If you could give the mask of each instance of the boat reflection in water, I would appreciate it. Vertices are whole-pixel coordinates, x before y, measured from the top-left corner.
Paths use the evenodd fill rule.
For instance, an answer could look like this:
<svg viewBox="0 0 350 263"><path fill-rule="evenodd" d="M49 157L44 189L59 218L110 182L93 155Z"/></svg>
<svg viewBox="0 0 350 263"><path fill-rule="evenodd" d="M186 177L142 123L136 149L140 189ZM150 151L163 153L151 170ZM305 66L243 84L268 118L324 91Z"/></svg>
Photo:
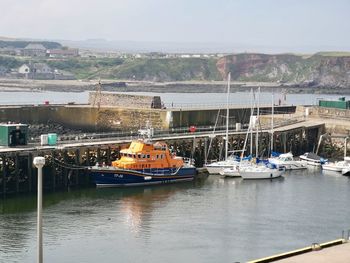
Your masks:
<svg viewBox="0 0 350 263"><path fill-rule="evenodd" d="M141 233L147 234L150 230L150 223L157 219L153 219L153 211L156 207L165 205L170 197L175 194L180 189L170 189L168 188L164 189L163 187L156 189L153 187L151 188L139 189L138 193L131 195L123 197L120 202L121 204L121 209L123 212L124 221L133 233L137 234Z"/></svg>

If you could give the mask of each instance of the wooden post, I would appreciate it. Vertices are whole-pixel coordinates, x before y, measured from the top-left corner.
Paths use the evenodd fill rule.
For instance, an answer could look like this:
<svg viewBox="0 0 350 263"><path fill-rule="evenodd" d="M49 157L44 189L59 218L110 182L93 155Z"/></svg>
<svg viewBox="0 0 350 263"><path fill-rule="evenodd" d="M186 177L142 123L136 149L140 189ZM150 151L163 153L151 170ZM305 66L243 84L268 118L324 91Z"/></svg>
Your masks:
<svg viewBox="0 0 350 263"><path fill-rule="evenodd" d="M207 158L208 158L207 154L207 150L208 146L207 144L208 140L206 136L204 139L204 164L208 163L207 162Z"/></svg>
<svg viewBox="0 0 350 263"><path fill-rule="evenodd" d="M32 153L28 153L27 167L28 183L28 191L31 192L32 190L32 175L33 175L32 171L32 167L33 157Z"/></svg>
<svg viewBox="0 0 350 263"><path fill-rule="evenodd" d="M288 152L287 151L287 146L286 148L287 141L286 137L287 137L285 132L282 133L283 139L283 145L284 153Z"/></svg>
<svg viewBox="0 0 350 263"><path fill-rule="evenodd" d="M67 168L63 168L64 172L63 173L63 187L66 188L68 187L68 172ZM63 153L63 160L65 165L69 164L68 163L68 159L67 150L64 150Z"/></svg>
<svg viewBox="0 0 350 263"><path fill-rule="evenodd" d="M19 155L17 152L15 155L15 173L16 189L16 193L19 193L20 188L19 185L19 175L20 177L19 172Z"/></svg>
<svg viewBox="0 0 350 263"><path fill-rule="evenodd" d="M86 165L89 166L90 166L90 150L88 147L86 150Z"/></svg>
<svg viewBox="0 0 350 263"><path fill-rule="evenodd" d="M107 165L110 165L111 163L111 149L109 146L106 151L106 155L107 159L106 162L107 160Z"/></svg>
<svg viewBox="0 0 350 263"><path fill-rule="evenodd" d="M55 158L56 158L55 156L55 152L53 151L51 151L52 161L52 171L51 169L52 177L52 188L54 192L56 189L56 171Z"/></svg>
<svg viewBox="0 0 350 263"><path fill-rule="evenodd" d="M303 129L301 129L299 135L299 145L298 152L299 154L303 154Z"/></svg>
<svg viewBox="0 0 350 263"><path fill-rule="evenodd" d="M6 156L4 155L2 155L2 164L3 168L2 179L3 185L2 183L3 188L2 186L3 190L2 188L3 196L7 195L6 194L6 190L7 176L7 170L8 172L7 165L8 167Z"/></svg>
<svg viewBox="0 0 350 263"><path fill-rule="evenodd" d="M97 149L96 158L96 160L99 164L101 161L101 150L99 146Z"/></svg>
<svg viewBox="0 0 350 263"><path fill-rule="evenodd" d="M77 149L75 151L75 164L79 166L80 166L80 151L81 150ZM75 171L76 179L76 185L79 185L79 180L80 182L79 177L80 171L78 170Z"/></svg>

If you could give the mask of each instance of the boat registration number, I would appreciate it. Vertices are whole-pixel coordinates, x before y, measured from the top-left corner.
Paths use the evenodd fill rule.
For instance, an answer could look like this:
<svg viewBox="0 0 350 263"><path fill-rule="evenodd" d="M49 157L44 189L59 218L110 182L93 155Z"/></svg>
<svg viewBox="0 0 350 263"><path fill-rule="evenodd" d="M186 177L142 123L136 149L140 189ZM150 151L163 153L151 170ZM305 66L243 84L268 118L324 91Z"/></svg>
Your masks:
<svg viewBox="0 0 350 263"><path fill-rule="evenodd" d="M114 177L117 178L123 178L123 175L121 174L114 174Z"/></svg>

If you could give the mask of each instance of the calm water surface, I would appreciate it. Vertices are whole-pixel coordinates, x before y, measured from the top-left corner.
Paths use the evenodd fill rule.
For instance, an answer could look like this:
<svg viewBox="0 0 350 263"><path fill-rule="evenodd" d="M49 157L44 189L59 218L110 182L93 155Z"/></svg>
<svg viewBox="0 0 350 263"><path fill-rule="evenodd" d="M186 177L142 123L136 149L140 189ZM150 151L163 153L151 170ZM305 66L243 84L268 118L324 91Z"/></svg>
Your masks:
<svg viewBox="0 0 350 263"><path fill-rule="evenodd" d="M335 174L322 174L320 170L306 170L286 174L282 179L261 181L244 181L240 178L228 179L212 176L199 181L169 185L123 189L89 189L44 195L44 262L92 262L167 262L241 262L309 245L314 242L326 241L340 237L342 229L350 229L350 178ZM0 262L36 262L36 200L34 195L0 200Z"/></svg>
<svg viewBox="0 0 350 263"><path fill-rule="evenodd" d="M4 105L23 104L42 104L47 101L52 104L58 104L71 102L80 103L87 103L88 101L89 91L79 93L71 92L55 92L47 91L45 92L0 92L0 104ZM184 107L182 108L197 106L219 106L226 105L226 93L157 93L135 92L119 92L125 94L145 95L154 96L160 96L166 107ZM285 96L279 93L275 93L275 104L278 104L281 99L281 104L304 105L315 105L319 99L338 99L341 95L319 94L286 94ZM236 92L230 94L230 103L236 105L245 105L251 103L251 94L248 92ZM272 93L266 92L261 92L260 97L260 104L272 104Z"/></svg>

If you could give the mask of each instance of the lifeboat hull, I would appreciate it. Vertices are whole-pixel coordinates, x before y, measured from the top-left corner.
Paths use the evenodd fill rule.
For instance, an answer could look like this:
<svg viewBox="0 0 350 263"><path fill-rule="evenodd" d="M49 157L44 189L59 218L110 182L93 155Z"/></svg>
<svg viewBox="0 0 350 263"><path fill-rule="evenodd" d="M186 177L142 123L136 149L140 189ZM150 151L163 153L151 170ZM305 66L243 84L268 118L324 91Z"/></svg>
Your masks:
<svg viewBox="0 0 350 263"><path fill-rule="evenodd" d="M180 182L193 180L197 172L195 167L184 167L176 169L174 168L157 169L131 170L120 169L111 167L103 168L105 167L92 167L91 172L92 177L97 187L116 187L131 186L146 185L159 184Z"/></svg>

